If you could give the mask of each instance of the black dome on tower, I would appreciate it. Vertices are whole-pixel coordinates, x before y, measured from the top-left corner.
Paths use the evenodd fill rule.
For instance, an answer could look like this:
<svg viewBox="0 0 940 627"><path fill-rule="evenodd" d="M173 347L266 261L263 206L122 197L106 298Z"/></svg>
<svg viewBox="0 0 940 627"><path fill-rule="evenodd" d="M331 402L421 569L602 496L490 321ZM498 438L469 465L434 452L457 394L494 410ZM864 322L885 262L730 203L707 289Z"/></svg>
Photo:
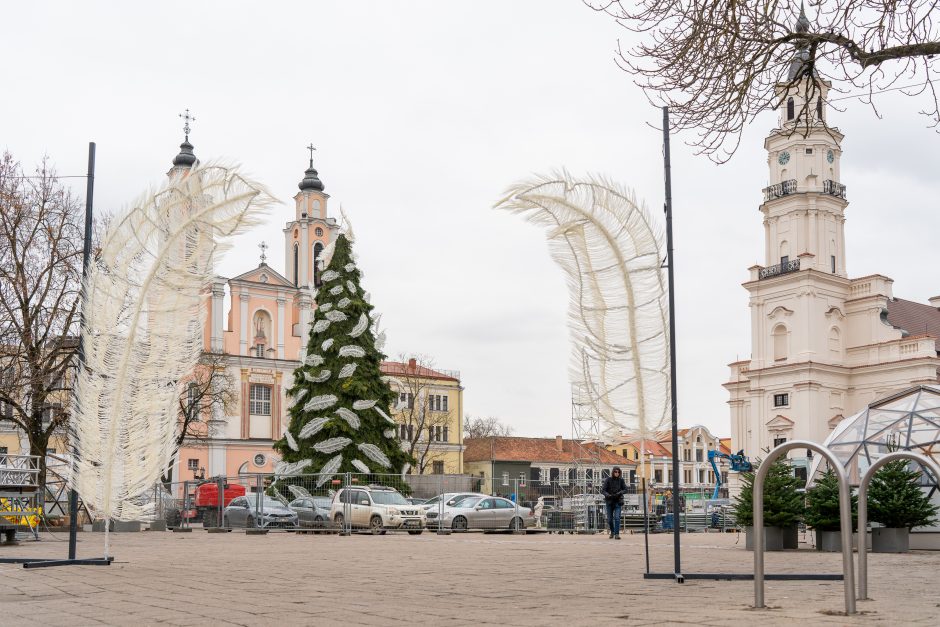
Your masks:
<svg viewBox="0 0 940 627"><path fill-rule="evenodd" d="M314 168L311 160L310 166L308 168L305 172L305 176L298 186L301 191L306 191L310 190L317 191L324 191L324 184L318 177L318 171Z"/></svg>
<svg viewBox="0 0 940 627"><path fill-rule="evenodd" d="M176 166L191 167L198 161L193 151L193 145L188 140L188 136L180 146L180 153L173 158L173 165Z"/></svg>

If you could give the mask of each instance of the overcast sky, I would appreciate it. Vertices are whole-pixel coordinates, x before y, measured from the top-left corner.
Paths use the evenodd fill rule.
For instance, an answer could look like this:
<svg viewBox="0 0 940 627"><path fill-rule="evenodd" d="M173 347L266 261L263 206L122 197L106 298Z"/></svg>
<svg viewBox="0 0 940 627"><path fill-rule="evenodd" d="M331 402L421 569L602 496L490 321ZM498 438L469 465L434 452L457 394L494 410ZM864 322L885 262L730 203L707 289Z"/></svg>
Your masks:
<svg viewBox="0 0 940 627"><path fill-rule="evenodd" d="M564 167L574 174L600 173L633 188L659 218L663 200L661 135L654 129L662 115L614 64L613 51L624 31L577 0L306 2L16 2L5 7L0 33L5 58L0 106L0 145L29 166L48 153L61 174L84 174L88 140L97 142L96 208L117 211L149 186L161 183L182 138L180 112L189 107L196 117L190 138L200 159L227 158L240 163L285 203L264 227L244 237L219 272L232 277L256 265L260 240L270 244L269 259L282 272L284 223L289 219L311 140L318 148L315 160L335 214L341 203L354 224L364 281L389 333L387 352L431 354L438 367L462 371L467 413L498 416L520 435L571 434L565 284L548 255L543 233L513 216L490 209L506 187L520 178ZM750 265L763 262L763 229L758 208L768 178L763 138L776 121L769 111L748 132L733 161L718 167L675 138L673 152L680 424L703 424L728 436L727 363L749 357L749 312L743 283ZM859 100L840 101L846 110L829 116L845 134L841 181L848 186L847 263L851 277L879 272L895 279L894 295L920 301L940 293L938 231L940 224L940 136L927 128L918 105L895 92L880 97L880 120Z"/></svg>

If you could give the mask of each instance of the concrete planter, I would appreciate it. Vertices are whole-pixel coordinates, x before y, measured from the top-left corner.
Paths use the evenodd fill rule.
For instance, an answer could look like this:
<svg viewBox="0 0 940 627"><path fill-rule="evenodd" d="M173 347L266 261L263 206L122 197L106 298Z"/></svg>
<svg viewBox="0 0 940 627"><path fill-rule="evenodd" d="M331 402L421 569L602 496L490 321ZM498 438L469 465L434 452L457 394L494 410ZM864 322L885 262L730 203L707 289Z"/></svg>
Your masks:
<svg viewBox="0 0 940 627"><path fill-rule="evenodd" d="M790 549L799 549L799 538L798 529L795 525L791 527L781 528L783 549L787 550Z"/></svg>
<svg viewBox="0 0 940 627"><path fill-rule="evenodd" d="M872 529L872 552L881 553L901 553L909 551L910 537L909 529L905 528L891 528L877 527Z"/></svg>
<svg viewBox="0 0 940 627"><path fill-rule="evenodd" d="M780 551L784 549L784 529L776 527L764 527L764 542L766 551ZM754 531L753 527L745 527L746 541L745 546L746 550L753 550Z"/></svg>
<svg viewBox="0 0 940 627"><path fill-rule="evenodd" d="M141 532L141 521L110 521L108 529L112 532ZM92 530L94 532L104 532L105 528L105 521L101 519L93 521Z"/></svg>
<svg viewBox="0 0 940 627"><path fill-rule="evenodd" d="M816 548L818 551L833 552L841 552L842 548L840 531L827 531L815 529L816 539ZM853 535L853 547L857 541Z"/></svg>

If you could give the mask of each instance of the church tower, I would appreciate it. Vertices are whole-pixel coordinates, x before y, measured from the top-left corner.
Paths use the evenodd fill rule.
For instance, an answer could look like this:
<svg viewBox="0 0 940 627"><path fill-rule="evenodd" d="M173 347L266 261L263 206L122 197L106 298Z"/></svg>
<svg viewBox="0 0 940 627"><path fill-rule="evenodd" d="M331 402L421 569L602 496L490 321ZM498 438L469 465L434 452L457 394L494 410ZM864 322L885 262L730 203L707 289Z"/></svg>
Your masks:
<svg viewBox="0 0 940 627"><path fill-rule="evenodd" d="M917 384L936 384L940 340L913 328L906 312L923 306L893 298L891 278L879 275L849 279L845 249L846 186L841 182L840 171L842 132L827 124L825 103L831 84L814 75L807 48L797 44L786 80L777 84L778 123L765 139L770 183L763 190L762 214L765 245L764 264L751 266L749 280L742 285L748 291L751 320L751 358L731 364L731 379L723 385L730 393L732 448L754 458L786 440L804 439L822 443L839 422L879 398ZM798 475L804 472L809 460L795 452L789 455ZM802 11L793 31L807 33L811 25Z"/></svg>

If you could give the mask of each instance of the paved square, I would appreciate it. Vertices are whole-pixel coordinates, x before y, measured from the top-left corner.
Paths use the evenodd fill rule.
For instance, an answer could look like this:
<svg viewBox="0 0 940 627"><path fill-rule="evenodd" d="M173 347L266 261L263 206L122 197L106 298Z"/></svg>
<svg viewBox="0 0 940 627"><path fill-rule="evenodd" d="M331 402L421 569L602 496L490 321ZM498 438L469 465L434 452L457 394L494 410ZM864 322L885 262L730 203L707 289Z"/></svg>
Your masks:
<svg viewBox="0 0 940 627"><path fill-rule="evenodd" d="M870 601L859 601L860 616L847 617L835 614L843 608L842 582L767 582L767 610L752 610L753 582L690 581L684 584L643 579L643 537L626 535L620 543L605 536L551 535L400 535L343 537L273 533L266 536L247 536L243 533L211 534L198 530L188 534L153 532L113 534L112 548L117 561L109 567L68 567L26 570L18 565L0 564L0 625L36 623L48 625L222 625L404 625L408 624L593 625L698 624L702 625L845 624L937 625L940 603L936 578L940 570L940 553L916 552L905 555L872 555L870 563ZM743 535L711 533L683 535L683 559L685 572L751 572L752 554L742 549ZM767 554L767 572L840 572L840 555L804 551ZM68 546L45 535L45 541L0 548L0 556L64 556ZM650 536L653 570L671 572L671 535ZM101 555L102 534L84 533L80 535L79 556L89 557Z"/></svg>

